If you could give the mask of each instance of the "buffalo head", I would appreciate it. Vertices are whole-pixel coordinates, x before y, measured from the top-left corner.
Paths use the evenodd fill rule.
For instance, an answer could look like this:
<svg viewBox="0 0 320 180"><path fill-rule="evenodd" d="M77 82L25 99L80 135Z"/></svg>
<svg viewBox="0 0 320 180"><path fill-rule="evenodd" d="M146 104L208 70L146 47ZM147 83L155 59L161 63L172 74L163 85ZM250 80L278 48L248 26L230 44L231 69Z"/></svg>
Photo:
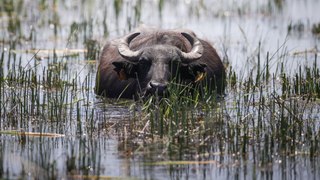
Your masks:
<svg viewBox="0 0 320 180"><path fill-rule="evenodd" d="M137 92L142 96L150 94L156 94L160 96L164 95L167 89L169 82L176 78L181 82L185 82L188 83L198 81L201 76L203 76L204 69L207 65L204 63L196 63L196 61L202 57L204 49L202 44L199 39L192 35L191 34L182 32L180 35L191 45L191 49L188 53L183 51L176 46L166 43L161 43L143 46L134 51L130 44L131 42L140 35L140 32L134 32L120 39L117 47L119 54L123 57L121 60L111 63L115 66L115 70L122 81L131 78L137 79Z"/></svg>

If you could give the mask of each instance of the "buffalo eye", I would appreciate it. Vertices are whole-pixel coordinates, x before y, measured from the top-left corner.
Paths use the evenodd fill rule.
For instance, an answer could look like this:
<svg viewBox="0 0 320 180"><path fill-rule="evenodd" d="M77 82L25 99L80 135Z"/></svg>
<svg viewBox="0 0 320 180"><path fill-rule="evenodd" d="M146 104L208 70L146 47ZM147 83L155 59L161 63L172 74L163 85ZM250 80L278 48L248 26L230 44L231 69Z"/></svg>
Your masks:
<svg viewBox="0 0 320 180"><path fill-rule="evenodd" d="M137 73L140 79L141 78L145 78L148 73L151 66L151 60L145 57L141 57L138 62L137 67L138 67L137 69Z"/></svg>

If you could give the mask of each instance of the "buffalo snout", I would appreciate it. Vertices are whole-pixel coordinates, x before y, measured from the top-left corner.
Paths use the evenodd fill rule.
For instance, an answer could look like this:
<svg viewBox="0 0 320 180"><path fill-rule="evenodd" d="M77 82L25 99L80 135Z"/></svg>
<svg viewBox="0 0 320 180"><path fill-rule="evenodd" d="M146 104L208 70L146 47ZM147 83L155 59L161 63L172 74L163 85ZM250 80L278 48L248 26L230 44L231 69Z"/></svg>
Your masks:
<svg viewBox="0 0 320 180"><path fill-rule="evenodd" d="M165 95L167 91L168 83L162 83L154 81L151 81L149 84L147 91L147 94L151 94L160 96L164 96Z"/></svg>

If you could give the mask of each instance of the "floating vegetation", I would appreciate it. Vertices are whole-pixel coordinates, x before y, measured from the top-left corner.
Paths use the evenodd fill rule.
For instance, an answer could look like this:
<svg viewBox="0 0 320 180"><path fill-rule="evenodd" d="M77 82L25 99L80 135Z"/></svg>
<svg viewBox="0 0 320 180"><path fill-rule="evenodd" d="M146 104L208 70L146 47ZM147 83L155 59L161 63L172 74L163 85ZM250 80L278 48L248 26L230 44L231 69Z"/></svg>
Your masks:
<svg viewBox="0 0 320 180"><path fill-rule="evenodd" d="M316 24L313 24L312 29L312 33L315 35L319 36L320 34L320 23Z"/></svg>
<svg viewBox="0 0 320 180"><path fill-rule="evenodd" d="M13 135L17 136L21 136L38 137L62 137L66 136L62 134L50 133L34 132L30 132L20 131L13 130L9 131L0 131L0 134Z"/></svg>
<svg viewBox="0 0 320 180"><path fill-rule="evenodd" d="M303 31L304 33L305 28L305 24L303 22L299 21L300 22L294 23L296 24L290 23L287 28L288 34L292 33L296 33L301 34Z"/></svg>
<svg viewBox="0 0 320 180"><path fill-rule="evenodd" d="M135 180L139 178L129 177L113 176L106 176L90 175L71 175L69 176L68 177L68 178L76 180L77 179L95 180L97 179L102 180L109 180L113 179L120 180L131 180L129 179Z"/></svg>
<svg viewBox="0 0 320 180"><path fill-rule="evenodd" d="M79 56L79 53L86 53L89 51L86 49L69 49L65 48L67 49L38 49L20 50L16 50L14 49L10 50L12 53L17 54L25 53L32 54L34 55L35 59L39 60L48 59L50 58L50 56L62 57L67 58L65 57L70 57Z"/></svg>
<svg viewBox="0 0 320 180"><path fill-rule="evenodd" d="M194 165L209 164L219 164L218 161L211 160L209 161L170 161L154 162L149 164L147 163L144 165L162 166L160 165Z"/></svg>

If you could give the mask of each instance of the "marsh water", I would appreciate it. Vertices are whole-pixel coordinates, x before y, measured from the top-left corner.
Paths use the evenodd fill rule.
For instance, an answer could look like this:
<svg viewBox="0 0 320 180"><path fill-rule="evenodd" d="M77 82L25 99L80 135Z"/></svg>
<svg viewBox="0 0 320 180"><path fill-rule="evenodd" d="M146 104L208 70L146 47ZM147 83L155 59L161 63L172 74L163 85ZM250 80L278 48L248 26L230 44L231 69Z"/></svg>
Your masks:
<svg viewBox="0 0 320 180"><path fill-rule="evenodd" d="M273 87L280 83L285 71L286 76L294 75L303 67L311 67L317 75L320 62L316 63L319 53L320 35L314 29L320 24L320 0L263 0L259 1L245 0L179 0L175 1L153 0L94 0L90 1L58 0L41 1L23 0L2 0L0 4L0 73L1 77L0 100L0 179L105 179L111 178L136 179L320 179L320 122L319 97L301 96L282 101L290 96ZM194 120L187 129L172 128L167 132L162 129L147 131L154 117L152 112L145 111L143 102L104 98L94 95L95 75L100 50L107 40L123 35L141 26L157 27L167 29L182 28L191 29L200 37L209 41L217 50L227 68L227 72L235 72L238 84L245 84L262 67L264 72L266 68L275 83L271 85L260 85L261 89L255 90L235 89L229 84L224 98L217 100L216 105L205 108L193 109L191 114L186 113L187 119ZM170 121L170 118L160 115L154 123ZM189 109L179 110L182 116ZM276 131L278 124L282 128ZM281 98L276 96L279 91Z"/></svg>

